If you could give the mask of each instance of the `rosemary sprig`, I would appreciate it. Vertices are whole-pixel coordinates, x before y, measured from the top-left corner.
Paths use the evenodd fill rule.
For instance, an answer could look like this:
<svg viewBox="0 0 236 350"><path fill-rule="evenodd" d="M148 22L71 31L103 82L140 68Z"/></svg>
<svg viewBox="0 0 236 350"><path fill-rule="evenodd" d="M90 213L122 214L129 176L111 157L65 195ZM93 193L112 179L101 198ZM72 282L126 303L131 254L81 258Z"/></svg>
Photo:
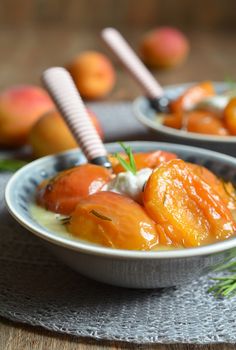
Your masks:
<svg viewBox="0 0 236 350"><path fill-rule="evenodd" d="M117 153L116 152L114 156L118 159L118 160L122 166L125 170L131 172L134 176L137 172L137 170L134 158L131 147L130 146L126 146L124 143L120 142L119 143L120 145L123 149L128 157L129 161L127 161L123 158Z"/></svg>
<svg viewBox="0 0 236 350"><path fill-rule="evenodd" d="M13 172L17 170L27 164L27 162L22 160L10 159L0 159L0 171L8 171Z"/></svg>
<svg viewBox="0 0 236 350"><path fill-rule="evenodd" d="M227 271L227 275L218 277L213 277L212 280L216 282L212 287L208 289L208 292L212 292L215 296L220 297L231 297L236 296L236 260L234 259L233 261L229 261L219 266L214 270L217 271Z"/></svg>

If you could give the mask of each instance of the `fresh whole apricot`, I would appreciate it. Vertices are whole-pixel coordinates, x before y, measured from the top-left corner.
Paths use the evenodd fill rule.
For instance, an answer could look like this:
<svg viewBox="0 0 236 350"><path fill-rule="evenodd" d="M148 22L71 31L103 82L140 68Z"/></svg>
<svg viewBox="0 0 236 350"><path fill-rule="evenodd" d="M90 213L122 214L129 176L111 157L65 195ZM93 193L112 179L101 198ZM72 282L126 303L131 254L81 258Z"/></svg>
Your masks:
<svg viewBox="0 0 236 350"><path fill-rule="evenodd" d="M233 219L232 215L225 203L215 190L204 181L195 173L190 165L182 160L178 159L164 163L155 169L149 178L145 187L143 196L145 209L152 219L158 224L157 227L159 233L158 227L162 229L172 242L188 247L194 247L210 243L228 238L234 234L236 229L236 224Z"/></svg>
<svg viewBox="0 0 236 350"><path fill-rule="evenodd" d="M131 199L125 196L116 193L103 191L96 193L80 200L71 216L70 222L67 227L68 231L79 238L108 247L120 249L145 250L149 250L158 245L158 238L155 227L155 223L148 216L142 207Z"/></svg>
<svg viewBox="0 0 236 350"><path fill-rule="evenodd" d="M35 157L40 157L68 150L74 148L78 147L78 146L74 138L60 114L55 109L41 116L41 117L34 125L31 130L29 134L29 142L32 147L33 153ZM103 137L102 129L99 122L97 118L93 112L89 110L89 115L100 136Z"/></svg>
<svg viewBox="0 0 236 350"><path fill-rule="evenodd" d="M27 142L28 133L33 125L40 117L44 113L55 107L52 101L46 92L40 87L28 85L21 85L12 87L0 93L0 146L11 147L15 147L23 145Z"/></svg>
<svg viewBox="0 0 236 350"><path fill-rule="evenodd" d="M80 199L85 197L98 191L108 182L111 180L111 172L103 167L91 164L84 164L61 172L50 180L43 181L39 187L37 193L37 203L48 210L65 215L70 214L75 208Z"/></svg>
<svg viewBox="0 0 236 350"><path fill-rule="evenodd" d="M236 135L236 98L232 98L227 105L224 111L224 120L225 124L231 135Z"/></svg>
<svg viewBox="0 0 236 350"><path fill-rule="evenodd" d="M105 97L112 89L114 85L115 81L115 72L113 67L109 59L105 55L98 52L92 51L87 51L82 53L77 56L69 63L67 67L72 76L79 91L82 97L86 99L99 99Z"/></svg>
<svg viewBox="0 0 236 350"><path fill-rule="evenodd" d="M147 33L142 39L140 45L140 51L141 57L145 64L152 67L157 68L164 68L173 67L183 62L186 58L189 52L189 44L188 40L185 35L176 28L166 27L161 27L153 30Z"/></svg>

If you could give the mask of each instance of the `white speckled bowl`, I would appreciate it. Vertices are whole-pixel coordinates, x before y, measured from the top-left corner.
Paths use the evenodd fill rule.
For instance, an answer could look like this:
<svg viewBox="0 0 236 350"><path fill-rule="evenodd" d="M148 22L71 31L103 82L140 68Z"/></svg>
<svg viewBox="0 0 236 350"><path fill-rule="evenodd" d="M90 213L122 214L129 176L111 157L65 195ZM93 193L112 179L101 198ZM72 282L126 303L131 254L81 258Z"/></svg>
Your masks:
<svg viewBox="0 0 236 350"><path fill-rule="evenodd" d="M162 125L162 118L151 108L148 100L143 96L138 98L133 102L133 107L135 115L140 122L144 125L151 130L156 133L156 137L157 141L162 141L183 144L205 148L221 152L228 154L232 156L236 156L236 136L226 136L224 137L212 135L205 135L172 128ZM183 84L168 86L164 88L165 94L171 99L175 99L187 89L190 86L194 83L189 83L187 84ZM226 83L219 83L214 83L215 90L219 93L221 93L228 90L230 86Z"/></svg>
<svg viewBox="0 0 236 350"><path fill-rule="evenodd" d="M43 240L56 255L67 264L82 274L99 281L123 287L144 288L166 287L185 283L208 271L213 266L221 261L236 248L236 238L199 248L165 251L157 251L153 252L120 250L97 246L79 241L74 238L65 238L55 232L51 231L37 223L30 213L29 206L34 200L36 186L44 179L52 176L61 170L71 167L77 163L86 161L80 151L73 150L59 155L45 157L32 162L15 173L7 184L5 196L8 209L13 216L20 224ZM231 157L203 149L173 144L150 142L129 142L133 150L146 152L159 149L177 153L183 159L204 165L226 179L236 183L236 159ZM107 144L106 146L109 152L115 152L121 150L118 144Z"/></svg>

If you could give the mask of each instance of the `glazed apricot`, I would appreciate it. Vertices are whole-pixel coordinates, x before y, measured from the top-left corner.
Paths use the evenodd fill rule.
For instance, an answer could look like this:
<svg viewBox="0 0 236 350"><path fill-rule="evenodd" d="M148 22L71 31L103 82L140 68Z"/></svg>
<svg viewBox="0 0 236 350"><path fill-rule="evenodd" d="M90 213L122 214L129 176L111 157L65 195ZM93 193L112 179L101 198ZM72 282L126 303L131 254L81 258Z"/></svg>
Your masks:
<svg viewBox="0 0 236 350"><path fill-rule="evenodd" d="M37 200L38 204L44 207L48 210L62 214L70 214L74 209L80 199L98 191L102 188L103 185L110 181L111 175L109 171L103 167L91 164L84 164L61 172L53 178L48 181L44 182L39 186L37 194Z"/></svg>
<svg viewBox="0 0 236 350"><path fill-rule="evenodd" d="M177 158L176 154L164 151L158 150L157 151L145 153L136 153L134 154L134 158L137 170L140 170L144 168L151 168L153 169L161 164L161 163ZM110 159L112 163L113 171L116 174L120 173L125 171L121 164L119 163L115 157L111 157ZM125 155L121 154L122 157L127 161L128 161L128 157Z"/></svg>
<svg viewBox="0 0 236 350"><path fill-rule="evenodd" d="M67 227L68 231L79 238L98 244L109 247L121 249L144 250L149 250L158 245L158 238L153 220L148 216L142 207L131 199L125 196L116 193L103 191L96 193L80 200L71 216L70 222Z"/></svg>
<svg viewBox="0 0 236 350"><path fill-rule="evenodd" d="M203 134L214 135L225 136L229 135L229 133L224 122L211 111L205 111L196 110L188 112L181 112L165 115L163 121L163 125L173 128L186 130L192 132Z"/></svg>
<svg viewBox="0 0 236 350"><path fill-rule="evenodd" d="M200 165L191 163L188 163L189 165L198 176L210 186L211 186L216 193L220 196L230 210L235 210L236 208L236 193L234 188L231 182L226 182L221 179L220 179L209 170L206 168Z"/></svg>
<svg viewBox="0 0 236 350"><path fill-rule="evenodd" d="M229 134L224 124L220 118L219 118L213 113L209 111L194 111L186 113L185 122L185 129L190 132L213 135L225 136L229 135Z"/></svg>
<svg viewBox="0 0 236 350"><path fill-rule="evenodd" d="M162 122L165 126L177 129L181 129L182 128L183 120L183 113L181 112L177 113L174 113L165 115Z"/></svg>
<svg viewBox="0 0 236 350"><path fill-rule="evenodd" d="M194 247L199 246L228 238L234 234L236 230L236 224L229 209L219 195L204 181L195 173L190 165L182 160L176 159L162 164L161 166L155 169L146 184L143 197L145 209L150 216L157 224L162 226L166 234L174 243L182 245L185 247Z"/></svg>
<svg viewBox="0 0 236 350"><path fill-rule="evenodd" d="M203 98L208 97L215 95L215 91L213 85L210 81L206 81L192 86L187 89L184 93L175 100L171 102L171 111L175 113L176 112L182 112L182 111L191 109L195 103L200 102Z"/></svg>
<svg viewBox="0 0 236 350"><path fill-rule="evenodd" d="M236 98L232 98L229 102L224 111L224 119L226 126L231 134L234 135L236 135Z"/></svg>

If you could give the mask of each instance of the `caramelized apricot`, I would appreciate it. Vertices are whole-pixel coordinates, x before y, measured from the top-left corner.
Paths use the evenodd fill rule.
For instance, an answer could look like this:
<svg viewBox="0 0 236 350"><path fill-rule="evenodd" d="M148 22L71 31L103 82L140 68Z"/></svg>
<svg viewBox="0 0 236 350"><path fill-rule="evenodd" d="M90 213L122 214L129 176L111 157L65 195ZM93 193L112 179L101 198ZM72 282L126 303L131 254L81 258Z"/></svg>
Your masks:
<svg viewBox="0 0 236 350"><path fill-rule="evenodd" d="M220 119L213 113L209 111L194 111L186 113L185 120L185 127L187 131L204 134L214 135L225 136L229 135L229 134L224 124L221 119Z"/></svg>
<svg viewBox="0 0 236 350"><path fill-rule="evenodd" d="M165 115L163 121L163 125L165 125L165 126L177 129L181 129L182 128L183 120L183 114L181 111L180 113L176 113L170 114Z"/></svg>
<svg viewBox="0 0 236 350"><path fill-rule="evenodd" d="M154 221L163 227L165 233L174 243L182 245L185 247L193 247L215 242L215 241L225 239L235 234L236 226L231 213L224 202L214 189L207 184L202 178L195 173L190 165L182 160L176 159L163 164L154 170L147 183L144 190L144 205L147 212Z"/></svg>
<svg viewBox="0 0 236 350"><path fill-rule="evenodd" d="M91 164L85 164L63 171L48 181L42 183L39 187L37 195L37 202L42 206L51 211L67 215L71 213L80 199L98 191L102 188L103 185L110 181L111 175L109 171L103 167Z"/></svg>
<svg viewBox="0 0 236 350"><path fill-rule="evenodd" d="M189 165L198 176L210 186L211 186L216 193L220 196L230 210L235 210L236 208L236 193L232 183L223 181L224 180L220 179L209 170L206 168L202 166L197 164L189 163Z"/></svg>
<svg viewBox="0 0 236 350"><path fill-rule="evenodd" d="M177 129L181 129L196 133L214 135L225 136L229 135L229 133L224 122L211 111L205 111L196 110L188 112L181 112L165 115L163 121L163 125L173 128Z"/></svg>
<svg viewBox="0 0 236 350"><path fill-rule="evenodd" d="M226 126L231 134L234 135L236 135L236 98L232 98L229 102L224 111L224 119Z"/></svg>
<svg viewBox="0 0 236 350"><path fill-rule="evenodd" d="M144 168L151 168L153 169L161 164L161 163L177 158L176 154L164 151L158 150L157 151L145 153L136 153L134 154L134 158L137 170L140 170ZM113 159L112 156L110 159L112 163L113 171L116 174L120 173L125 171L121 164L115 159L117 158ZM122 157L127 161L128 161L128 157L125 155L121 154Z"/></svg>
<svg viewBox="0 0 236 350"><path fill-rule="evenodd" d="M194 105L195 103L200 102L203 98L215 95L215 93L213 85L210 81L206 81L192 86L187 89L186 90L182 95L178 97L175 101L171 102L171 111L175 113L176 112L182 112L182 111L191 109Z"/></svg>
<svg viewBox="0 0 236 350"><path fill-rule="evenodd" d="M122 195L116 193L103 191L96 193L80 200L71 216L70 222L67 227L69 232L78 237L85 240L105 246L115 248L122 249L149 250L159 244L154 221L148 216L142 207L131 199Z"/></svg>

